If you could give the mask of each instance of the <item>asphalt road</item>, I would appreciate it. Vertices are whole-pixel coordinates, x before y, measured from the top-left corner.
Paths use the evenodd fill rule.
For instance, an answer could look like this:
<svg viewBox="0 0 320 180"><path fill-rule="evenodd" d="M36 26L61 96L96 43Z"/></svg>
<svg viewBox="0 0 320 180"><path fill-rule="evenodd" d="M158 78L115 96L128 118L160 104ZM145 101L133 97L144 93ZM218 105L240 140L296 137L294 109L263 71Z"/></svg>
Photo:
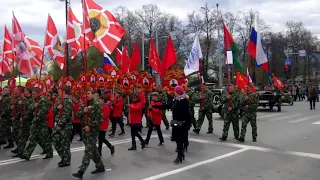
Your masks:
<svg viewBox="0 0 320 180"><path fill-rule="evenodd" d="M104 147L103 152L103 161L107 170L104 174L93 175L89 172L95 169L92 161L84 178L90 180L100 180L104 179L113 180L154 180L158 179L169 180L283 180L319 180L320 156L320 110L310 111L307 102L299 102L291 106L283 106L282 112L270 111L266 109L260 109L258 115L258 142L252 142L250 124L248 128L246 142L240 143L233 139L233 131L231 126L229 133L229 138L227 142L221 142L217 139L221 136L223 121L214 113L214 135L207 135L207 120L204 124L199 135L189 132L190 146L186 156L186 160L181 164L175 166L172 162L176 156L174 143L169 140L170 131L162 130L166 137L164 146L158 147L158 137L153 137L150 141L149 147L143 150L139 148L135 153L127 150L131 144L129 129L125 136L109 138L116 148L116 154L111 156L108 148ZM56 154L53 159L43 160L39 154L42 150L38 149L34 152L34 156L30 161L26 162L19 159L12 159L10 151L0 150L0 180L72 180L71 174L76 171L82 160L84 147L82 143L76 141L77 136L72 143L72 163L70 167L58 168L57 163L61 160ZM146 134L147 129L143 129L143 135ZM166 117L171 118L169 111Z"/></svg>

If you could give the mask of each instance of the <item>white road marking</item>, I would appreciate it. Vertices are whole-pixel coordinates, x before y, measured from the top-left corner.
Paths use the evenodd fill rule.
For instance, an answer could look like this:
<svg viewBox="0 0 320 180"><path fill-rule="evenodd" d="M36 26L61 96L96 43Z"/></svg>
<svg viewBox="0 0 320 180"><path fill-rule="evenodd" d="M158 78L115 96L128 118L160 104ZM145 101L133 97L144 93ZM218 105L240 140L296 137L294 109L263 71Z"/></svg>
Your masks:
<svg viewBox="0 0 320 180"><path fill-rule="evenodd" d="M293 115L281 117L274 119L268 120L271 122L277 121L281 120L288 119L295 117L301 116L303 114L295 114Z"/></svg>
<svg viewBox="0 0 320 180"><path fill-rule="evenodd" d="M318 121L311 124L320 125L320 121Z"/></svg>
<svg viewBox="0 0 320 180"><path fill-rule="evenodd" d="M226 158L246 151L249 150L245 148L243 149L242 149L235 151L219 156L218 156L214 158L203 161L189 165L181 168L170 171L160 174L143 179L141 180L155 180L159 179L172 175L188 170L194 168L210 163Z"/></svg>
<svg viewBox="0 0 320 180"><path fill-rule="evenodd" d="M316 116L311 116L307 117L299 119L288 121L290 123L297 123L309 120L315 117L318 117Z"/></svg>
<svg viewBox="0 0 320 180"><path fill-rule="evenodd" d="M257 118L265 118L270 117L279 116L280 114L284 114L282 113L274 113L276 114L265 115L259 116L258 114Z"/></svg>

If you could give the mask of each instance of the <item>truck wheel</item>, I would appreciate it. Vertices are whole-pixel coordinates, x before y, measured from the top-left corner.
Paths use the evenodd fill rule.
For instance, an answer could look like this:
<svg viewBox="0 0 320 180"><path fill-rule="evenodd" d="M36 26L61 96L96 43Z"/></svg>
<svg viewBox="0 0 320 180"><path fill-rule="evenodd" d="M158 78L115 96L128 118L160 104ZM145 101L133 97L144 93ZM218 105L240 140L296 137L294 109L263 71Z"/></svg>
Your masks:
<svg viewBox="0 0 320 180"><path fill-rule="evenodd" d="M288 104L291 106L293 106L294 103L293 100Z"/></svg>
<svg viewBox="0 0 320 180"><path fill-rule="evenodd" d="M270 105L269 107L271 111L272 110L274 105Z"/></svg>

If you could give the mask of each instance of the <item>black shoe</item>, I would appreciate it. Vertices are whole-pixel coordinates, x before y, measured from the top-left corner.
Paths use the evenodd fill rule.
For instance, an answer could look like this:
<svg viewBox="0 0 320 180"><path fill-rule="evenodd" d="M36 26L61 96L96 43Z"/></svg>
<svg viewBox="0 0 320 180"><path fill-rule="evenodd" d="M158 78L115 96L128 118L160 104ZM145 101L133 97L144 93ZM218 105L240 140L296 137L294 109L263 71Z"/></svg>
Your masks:
<svg viewBox="0 0 320 180"><path fill-rule="evenodd" d="M18 148L13 149L15 150L11 150L12 153L17 154L18 152Z"/></svg>
<svg viewBox="0 0 320 180"><path fill-rule="evenodd" d="M213 131L208 131L207 134L213 134Z"/></svg>
<svg viewBox="0 0 320 180"><path fill-rule="evenodd" d="M115 147L113 146L110 147L111 154L112 156L115 152Z"/></svg>
<svg viewBox="0 0 320 180"><path fill-rule="evenodd" d="M245 142L245 139L242 137L235 139L239 141L241 142Z"/></svg>
<svg viewBox="0 0 320 180"><path fill-rule="evenodd" d="M52 154L48 155L48 154L42 159L48 159L53 158L53 155Z"/></svg>
<svg viewBox="0 0 320 180"><path fill-rule="evenodd" d="M161 146L165 143L161 142L157 145L160 146Z"/></svg>
<svg viewBox="0 0 320 180"><path fill-rule="evenodd" d="M256 142L258 140L254 139L253 138L253 142Z"/></svg>
<svg viewBox="0 0 320 180"><path fill-rule="evenodd" d="M187 152L188 151L188 147L186 147L183 149Z"/></svg>
<svg viewBox="0 0 320 180"><path fill-rule="evenodd" d="M166 126L166 130L169 130L170 128L170 126Z"/></svg>
<svg viewBox="0 0 320 180"><path fill-rule="evenodd" d="M63 164L63 160L62 159L59 163L58 161L58 165L61 164Z"/></svg>
<svg viewBox="0 0 320 180"><path fill-rule="evenodd" d="M183 157L179 156L173 161L175 164L179 164L182 163L182 158Z"/></svg>
<svg viewBox="0 0 320 180"><path fill-rule="evenodd" d="M185 155L183 155L185 154L181 155L182 160L185 160Z"/></svg>
<svg viewBox="0 0 320 180"><path fill-rule="evenodd" d="M312 108L309 109L312 110Z"/></svg>
<svg viewBox="0 0 320 180"><path fill-rule="evenodd" d="M61 167L59 168L70 166L70 163L61 163L59 164L58 162L58 167Z"/></svg>
<svg viewBox="0 0 320 180"><path fill-rule="evenodd" d="M131 151L138 149L136 147L136 146L133 146L127 150Z"/></svg>
<svg viewBox="0 0 320 180"><path fill-rule="evenodd" d="M146 143L144 142L141 143L141 148L144 149L146 145Z"/></svg>
<svg viewBox="0 0 320 180"><path fill-rule="evenodd" d="M84 173L80 171L76 172L78 173L73 173L72 176L78 178L78 179L82 179L83 177L83 175Z"/></svg>
<svg viewBox="0 0 320 180"><path fill-rule="evenodd" d="M42 155L47 154L47 153L48 152L44 151L40 154Z"/></svg>
<svg viewBox="0 0 320 180"><path fill-rule="evenodd" d="M226 141L227 139L227 137L220 137L219 139L222 141Z"/></svg>
<svg viewBox="0 0 320 180"><path fill-rule="evenodd" d="M29 161L30 159L30 157L27 157L23 155L22 155L18 158L22 159L26 159L24 160Z"/></svg>
<svg viewBox="0 0 320 180"><path fill-rule="evenodd" d="M110 134L107 136L111 137L114 137L114 134Z"/></svg>
<svg viewBox="0 0 320 180"><path fill-rule="evenodd" d="M193 133L194 132L197 134L199 134L200 130L198 129L193 129Z"/></svg>
<svg viewBox="0 0 320 180"><path fill-rule="evenodd" d="M9 149L14 147L14 145L12 141L11 142L10 140L8 145L3 148L5 149Z"/></svg>
<svg viewBox="0 0 320 180"><path fill-rule="evenodd" d="M21 154L17 154L12 156L14 158L19 158L23 155Z"/></svg>
<svg viewBox="0 0 320 180"><path fill-rule="evenodd" d="M99 168L96 168L96 170L92 171L91 174L95 174L105 172L105 168L103 167Z"/></svg>
<svg viewBox="0 0 320 180"><path fill-rule="evenodd" d="M6 141L0 141L0 145L2 145L6 144Z"/></svg>
<svg viewBox="0 0 320 180"><path fill-rule="evenodd" d="M125 135L125 132L122 132L118 134L119 136L124 135Z"/></svg>

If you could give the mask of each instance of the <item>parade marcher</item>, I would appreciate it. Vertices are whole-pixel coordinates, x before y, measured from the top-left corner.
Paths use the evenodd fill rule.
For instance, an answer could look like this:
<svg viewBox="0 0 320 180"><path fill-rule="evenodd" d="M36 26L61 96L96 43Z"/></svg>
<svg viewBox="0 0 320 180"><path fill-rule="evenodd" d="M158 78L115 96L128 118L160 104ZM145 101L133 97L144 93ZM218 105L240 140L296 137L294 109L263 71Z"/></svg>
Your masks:
<svg viewBox="0 0 320 180"><path fill-rule="evenodd" d="M20 138L19 135L21 124L20 117L21 119L20 105L19 103L21 99L20 98L22 95L22 87L20 86L16 86L14 89L14 97L13 102L14 100L12 107L11 106L12 111L14 111L12 119L12 139L16 144L17 145L15 149L10 152L14 153L18 153L18 143Z"/></svg>
<svg viewBox="0 0 320 180"><path fill-rule="evenodd" d="M162 105L160 106L154 105L153 108L166 109L171 109L172 111L172 115L173 119L170 124L171 124L172 128L172 141L175 141L177 145L177 150L178 154L176 160L175 158L174 163L178 164L182 162L185 158L184 151L184 143L188 141L188 132L191 126L190 115L190 113L185 113L189 111L189 103L184 92L184 89L180 86L176 86L175 89L175 97L173 101L167 104Z"/></svg>
<svg viewBox="0 0 320 180"><path fill-rule="evenodd" d="M28 141L29 142L24 151L22 156L19 157L22 159L29 160L31 156L31 155L36 147L37 143L43 148L44 152L46 152L46 156L42 159L48 159L53 157L53 153L52 144L50 140L50 136L48 130L47 123L45 119L46 114L47 114L51 104L49 101L48 102L42 94L41 96L41 90L38 88L34 88L32 92L32 95L34 99L38 98L38 102L35 101L34 105L35 111L35 117L33 118L31 127L30 134Z"/></svg>
<svg viewBox="0 0 320 180"><path fill-rule="evenodd" d="M163 90L162 86L158 86L157 90L160 96L160 100L162 103L163 104L167 104L167 95L165 91ZM170 125L166 116L166 110L162 110L162 121L164 122L164 126L165 124L167 131L170 127Z"/></svg>
<svg viewBox="0 0 320 180"><path fill-rule="evenodd" d="M4 145L6 140L8 141L8 145L3 148L6 149L13 148L14 146L13 141L11 137L11 131L12 121L11 116L12 118L11 109L11 105L12 99L10 95L10 88L7 86L6 85L3 89L2 96L1 105L2 103L0 125L1 129L0 134L0 140Z"/></svg>
<svg viewBox="0 0 320 180"><path fill-rule="evenodd" d="M18 157L22 156L24 150L26 146L28 139L30 135L30 130L33 117L34 109L34 105L33 107L34 101L34 100L31 95L32 94L32 90L30 87L26 87L25 89L24 87L24 98L18 103L21 103L22 104L23 114L21 121L19 136L20 138L18 144L17 150L18 150L16 155L12 156L13 157Z"/></svg>
<svg viewBox="0 0 320 180"><path fill-rule="evenodd" d="M57 152L61 159L61 160L58 164L59 167L65 167L70 165L71 158L70 145L70 137L72 133L72 115L73 105L72 101L69 97L70 92L70 88L67 86L63 87L65 88L59 88L58 91L59 97L56 104L55 104L53 108L54 118L54 125L52 137L53 141L53 144Z"/></svg>
<svg viewBox="0 0 320 180"><path fill-rule="evenodd" d="M104 95L99 98L99 101L102 107L103 121L100 125L99 138L99 140L98 145L99 143L98 149L101 156L102 154L102 147L103 143L110 149L111 153L111 155L113 155L115 151L114 150L114 146L105 138L107 129L108 129L110 115L111 111L111 107L112 103L109 101L109 97L106 95Z"/></svg>
<svg viewBox="0 0 320 180"><path fill-rule="evenodd" d="M73 116L72 127L73 125L72 130L72 134L70 140L71 138L70 142L72 142L74 136L77 132L79 134L80 138L78 141L82 141L83 140L82 137L82 131L80 121L80 119L76 117L76 114L81 106L80 100L80 96L75 94L72 96L73 106Z"/></svg>
<svg viewBox="0 0 320 180"><path fill-rule="evenodd" d="M52 131L54 130L52 130L54 126L54 117L53 108L55 104L54 103L52 97L50 93L49 92L46 96L47 99L50 103L51 101L51 107L50 107L46 116L46 119L49 133L50 137L51 141L52 139Z"/></svg>
<svg viewBox="0 0 320 180"><path fill-rule="evenodd" d="M118 123L121 129L121 133L117 135L119 135L120 136L125 134L124 125L122 116L123 110L123 100L120 94L120 91L116 90L118 91L115 91L115 96L113 100L112 115L111 114L112 122L112 132L109 136L113 138L116 130L117 125Z"/></svg>
<svg viewBox="0 0 320 180"><path fill-rule="evenodd" d="M129 110L129 120L131 131L132 144L131 148L128 149L129 151L137 149L135 137L138 137L141 143L141 148L144 149L146 144L145 143L145 142L139 133L140 129L141 131L142 123L142 118L141 116L142 112L143 107L144 109L143 101L142 103L139 99L139 95L135 94L133 94L132 97L132 102L129 106L128 104Z"/></svg>
<svg viewBox="0 0 320 180"><path fill-rule="evenodd" d="M186 93L188 97L189 103L189 107L191 122L195 130L196 128L197 130L197 122L195 118L195 113L194 109L196 102L196 97L194 91L188 87L187 88Z"/></svg>
<svg viewBox="0 0 320 180"><path fill-rule="evenodd" d="M316 101L318 94L318 92L317 87L316 87L312 84L310 84L309 89L309 93L308 97L310 102L310 110L314 110L316 109L315 106Z"/></svg>
<svg viewBox="0 0 320 180"><path fill-rule="evenodd" d="M144 114L145 115L146 121L146 128L149 127L149 119L147 115L146 109L145 109L147 102L145 94L142 90L141 87L141 85L137 85L134 92L135 93L138 95L139 99L140 102L143 108L141 113L141 117L142 119Z"/></svg>
<svg viewBox="0 0 320 180"><path fill-rule="evenodd" d="M247 126L248 123L250 122L252 129L252 134L253 142L256 142L257 134L257 124L256 120L257 116L257 109L259 105L259 99L258 95L250 90L252 89L252 85L249 84L247 87L248 94L246 95L244 100L241 104L242 110L243 110L241 134L240 133L240 138L238 138L238 141L244 142L245 141L245 137Z"/></svg>
<svg viewBox="0 0 320 180"><path fill-rule="evenodd" d="M163 115L162 110L157 109L153 109L152 106L155 105L159 106L163 104L162 103L159 99L159 95L160 96L158 92L153 92L152 95L152 100L149 106L148 115L150 118L151 116L151 123L150 123L146 139L145 141L146 145L148 145L154 127L156 128L159 140L160 141L158 145L159 146L163 145L164 141L163 136L161 130L161 122Z"/></svg>
<svg viewBox="0 0 320 180"><path fill-rule="evenodd" d="M197 123L197 128L195 129L194 130L195 133L199 134L200 131L206 115L207 118L209 123L208 130L207 134L212 134L213 132L213 124L212 115L212 111L213 103L212 105L213 99L213 93L209 90L205 84L203 84L202 87L202 91L200 94L200 102L199 117Z"/></svg>
<svg viewBox="0 0 320 180"><path fill-rule="evenodd" d="M102 162L100 154L96 145L100 129L100 125L102 121L102 110L99 102L94 99L93 92L93 88L87 88L87 100L86 104L82 105L76 115L81 121L81 125L83 129L83 140L85 147L84 156L82 160L82 163L77 173L71 175L82 180L83 175L87 169L90 163L91 158L96 165L96 170L90 173L95 174L105 172L104 164Z"/></svg>
<svg viewBox="0 0 320 180"><path fill-rule="evenodd" d="M226 141L227 137L228 137L228 133L230 125L231 122L233 126L234 135L235 139L238 139L239 135L239 114L241 98L241 91L237 90L234 89L234 86L230 85L230 94L224 95L222 98L223 107L225 112L228 112L225 114L224 121L222 136L219 140ZM229 104L229 99L230 101L230 107Z"/></svg>

